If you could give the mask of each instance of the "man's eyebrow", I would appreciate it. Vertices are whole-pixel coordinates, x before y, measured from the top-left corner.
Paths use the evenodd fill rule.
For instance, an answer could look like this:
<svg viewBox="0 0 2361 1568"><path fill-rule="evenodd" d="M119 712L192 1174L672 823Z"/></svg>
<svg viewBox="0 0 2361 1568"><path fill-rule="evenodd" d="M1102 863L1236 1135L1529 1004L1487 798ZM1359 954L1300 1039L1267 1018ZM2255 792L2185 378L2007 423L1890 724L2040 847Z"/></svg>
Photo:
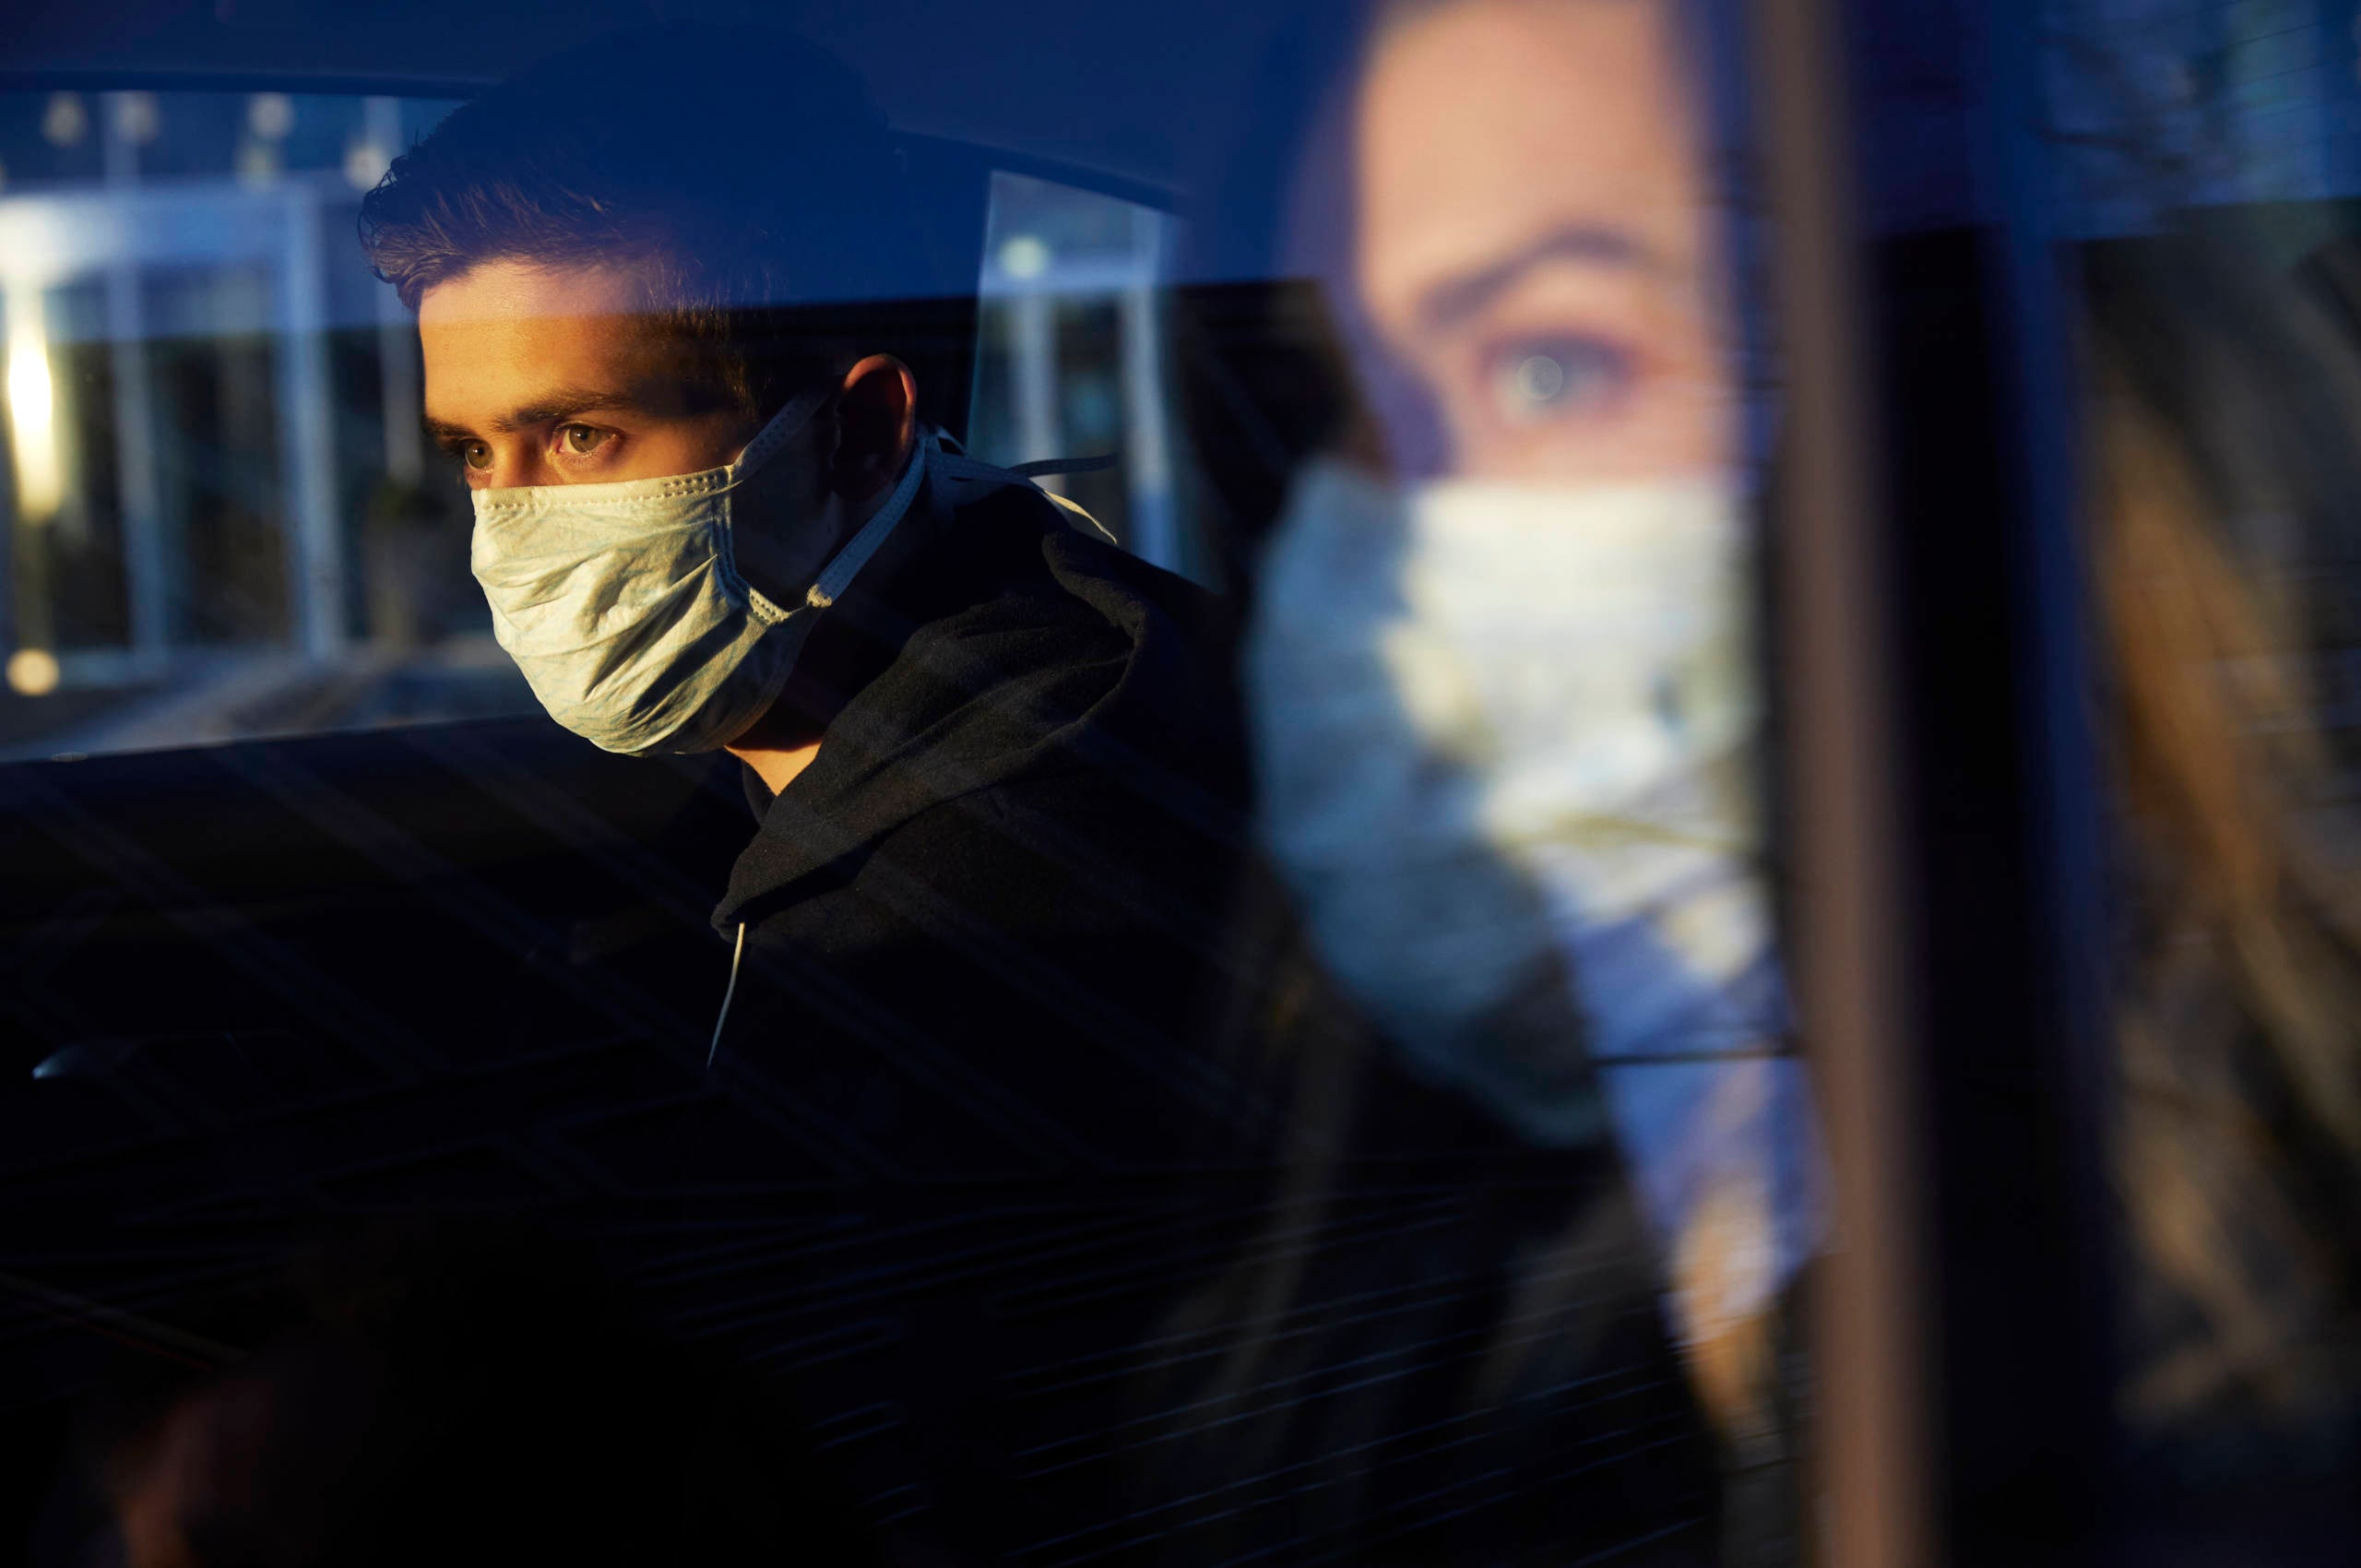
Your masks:
<svg viewBox="0 0 2361 1568"><path fill-rule="evenodd" d="M1565 227L1545 235L1500 260L1431 286L1419 297L1416 319L1429 333L1448 330L1480 314L1490 303L1530 272L1551 261L1568 260L1648 270L1657 267L1659 258L1628 230L1586 224Z"/></svg>
<svg viewBox="0 0 2361 1568"><path fill-rule="evenodd" d="M597 411L642 407L642 401L632 390L570 388L554 390L531 403L507 411L491 422L490 433L504 434ZM428 415L422 422L430 437L443 445L476 439L483 433Z"/></svg>

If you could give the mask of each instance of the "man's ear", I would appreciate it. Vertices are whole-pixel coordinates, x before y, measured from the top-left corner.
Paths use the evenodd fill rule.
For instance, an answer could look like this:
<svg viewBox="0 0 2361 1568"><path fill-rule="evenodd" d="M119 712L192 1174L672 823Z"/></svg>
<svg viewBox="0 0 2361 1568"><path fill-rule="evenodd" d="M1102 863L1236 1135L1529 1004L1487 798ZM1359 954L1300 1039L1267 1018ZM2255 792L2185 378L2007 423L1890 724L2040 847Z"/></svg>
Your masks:
<svg viewBox="0 0 2361 1568"><path fill-rule="evenodd" d="M839 389L836 410L837 440L830 474L830 486L848 502L857 505L873 498L898 479L916 440L916 386L910 369L896 358L881 354L863 359L848 372Z"/></svg>

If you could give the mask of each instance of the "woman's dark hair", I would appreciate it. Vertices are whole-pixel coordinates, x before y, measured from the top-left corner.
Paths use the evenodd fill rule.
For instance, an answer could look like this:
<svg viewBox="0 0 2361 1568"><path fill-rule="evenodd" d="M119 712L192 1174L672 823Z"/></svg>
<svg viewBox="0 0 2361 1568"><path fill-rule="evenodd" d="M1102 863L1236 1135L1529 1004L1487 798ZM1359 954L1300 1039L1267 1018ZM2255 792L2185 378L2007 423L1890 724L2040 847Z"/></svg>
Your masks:
<svg viewBox="0 0 2361 1568"><path fill-rule="evenodd" d="M361 206L361 239L374 270L414 309L427 291L491 260L516 260L555 267L601 263L628 265L645 286L648 314L678 338L690 381L752 416L765 413L859 348L845 341L841 316L849 302L920 298L945 290L909 205L898 150L860 79L842 62L796 37L760 28L679 24L614 33L550 58L457 110L395 163Z"/></svg>
<svg viewBox="0 0 2361 1568"><path fill-rule="evenodd" d="M2361 1375L2361 1260L2350 1219L2361 1194L2361 905L2354 898L2356 836L2349 796L2349 648L2361 608L2353 582L2361 543L2361 371L2330 291L2346 241L2289 281L2257 265L2247 235L2211 235L2192 231L2102 244L2085 254L2086 355L2094 386L2088 551L2106 657L2106 738L2118 797L2124 942L2111 956L2119 1084L2114 1152L2136 1284L2125 1410L2135 1431L2169 1446L2213 1426L2299 1429L2308 1419L2351 1424Z"/></svg>

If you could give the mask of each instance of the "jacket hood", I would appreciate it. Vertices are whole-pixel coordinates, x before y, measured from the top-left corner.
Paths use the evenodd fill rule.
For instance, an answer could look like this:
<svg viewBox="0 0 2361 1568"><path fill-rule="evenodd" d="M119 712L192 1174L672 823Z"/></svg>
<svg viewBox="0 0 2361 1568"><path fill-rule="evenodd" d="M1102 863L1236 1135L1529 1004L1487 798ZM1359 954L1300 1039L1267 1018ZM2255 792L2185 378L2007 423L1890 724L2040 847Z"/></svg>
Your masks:
<svg viewBox="0 0 2361 1568"><path fill-rule="evenodd" d="M760 918L814 877L848 876L880 842L919 814L955 801L1075 769L1097 769L1149 809L1219 832L1234 812L1237 745L1225 670L1204 657L1213 603L1200 589L1080 530L1037 488L955 456L929 473L916 552L892 576L830 609L841 633L894 650L883 671L859 688L825 728L814 761L775 798L748 767L748 797L761 821L758 834L737 861L714 921L722 931Z"/></svg>

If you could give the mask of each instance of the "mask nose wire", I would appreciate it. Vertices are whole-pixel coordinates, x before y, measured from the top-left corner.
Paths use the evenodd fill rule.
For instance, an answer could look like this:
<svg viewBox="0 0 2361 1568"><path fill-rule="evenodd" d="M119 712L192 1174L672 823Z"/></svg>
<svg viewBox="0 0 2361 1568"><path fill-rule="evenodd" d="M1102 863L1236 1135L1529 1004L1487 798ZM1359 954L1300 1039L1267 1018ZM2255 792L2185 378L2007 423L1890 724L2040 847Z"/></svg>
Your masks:
<svg viewBox="0 0 2361 1568"><path fill-rule="evenodd" d="M738 923L729 980L708 1051L707 1070L711 1070L718 1052L718 1045L733 1000L745 943L746 924L742 921Z"/></svg>

